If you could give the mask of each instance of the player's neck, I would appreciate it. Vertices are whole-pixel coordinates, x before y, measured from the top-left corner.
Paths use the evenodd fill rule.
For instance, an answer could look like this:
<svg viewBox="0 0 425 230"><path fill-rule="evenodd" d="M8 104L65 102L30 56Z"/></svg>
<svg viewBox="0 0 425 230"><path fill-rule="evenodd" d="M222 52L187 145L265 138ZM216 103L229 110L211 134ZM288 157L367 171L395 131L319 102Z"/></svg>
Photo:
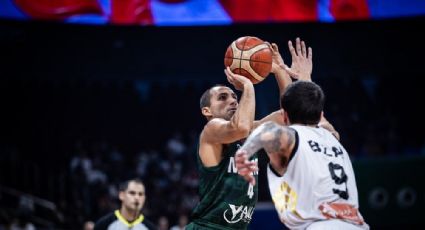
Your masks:
<svg viewBox="0 0 425 230"><path fill-rule="evenodd" d="M297 125L302 126L313 127L314 128L318 126L317 124L310 124L296 123L292 123L289 125Z"/></svg>
<svg viewBox="0 0 425 230"><path fill-rule="evenodd" d="M124 208L126 207L121 207L120 212L121 215L129 222L131 222L138 218L140 214L140 211L135 211Z"/></svg>

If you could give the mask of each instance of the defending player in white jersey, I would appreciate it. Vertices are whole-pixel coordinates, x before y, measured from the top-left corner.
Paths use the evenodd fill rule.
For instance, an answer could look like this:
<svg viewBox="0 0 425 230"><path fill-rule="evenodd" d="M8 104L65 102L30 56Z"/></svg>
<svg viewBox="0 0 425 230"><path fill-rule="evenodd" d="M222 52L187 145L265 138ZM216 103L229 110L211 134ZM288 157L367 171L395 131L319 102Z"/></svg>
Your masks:
<svg viewBox="0 0 425 230"><path fill-rule="evenodd" d="M236 155L236 163L239 174L249 181L255 183L252 173L252 166L248 162L249 157L263 147L270 157L270 163L267 170L270 193L281 221L290 229L369 229L359 211L357 188L354 174L349 155L334 135L330 132L333 128L324 129L318 125L321 120L325 122L327 126L331 126L323 117L323 110L325 97L321 87L310 81L298 81L289 85L281 99L281 106L283 110L284 123L289 126L282 126L272 122L265 123L256 129L248 138Z"/></svg>

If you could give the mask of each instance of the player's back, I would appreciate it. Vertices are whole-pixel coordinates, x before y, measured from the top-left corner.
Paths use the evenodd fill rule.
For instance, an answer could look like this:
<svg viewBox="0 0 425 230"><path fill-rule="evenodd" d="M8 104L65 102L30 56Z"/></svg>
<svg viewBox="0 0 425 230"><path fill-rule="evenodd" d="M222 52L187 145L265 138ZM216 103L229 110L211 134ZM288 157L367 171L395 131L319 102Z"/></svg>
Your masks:
<svg viewBox="0 0 425 230"><path fill-rule="evenodd" d="M290 127L296 130L296 143L284 175L280 178L269 166L268 171L268 178L270 191L277 210L282 221L291 229L304 229L314 222L330 219L340 219L366 229L368 228L363 219L358 211L358 197L356 183L353 169L348 155L346 151L336 138L329 132L323 128L294 125Z"/></svg>

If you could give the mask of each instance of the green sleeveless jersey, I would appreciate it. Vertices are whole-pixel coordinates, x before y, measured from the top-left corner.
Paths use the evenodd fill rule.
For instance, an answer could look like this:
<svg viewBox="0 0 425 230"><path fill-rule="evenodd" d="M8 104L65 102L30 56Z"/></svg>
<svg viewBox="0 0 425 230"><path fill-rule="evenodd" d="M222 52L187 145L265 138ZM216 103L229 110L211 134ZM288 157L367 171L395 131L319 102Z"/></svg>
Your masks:
<svg viewBox="0 0 425 230"><path fill-rule="evenodd" d="M197 157L198 167L200 174L200 181L199 188L200 202L195 208L192 213L192 223L187 226L186 230L197 229L246 229L251 220L258 197L258 183L254 186L251 185L240 176L237 172L234 156L237 150L242 144L239 141L228 145L223 145L222 160L217 166L211 167L204 167L198 153ZM250 160L258 161L256 153ZM254 173L254 175L258 181L258 172Z"/></svg>

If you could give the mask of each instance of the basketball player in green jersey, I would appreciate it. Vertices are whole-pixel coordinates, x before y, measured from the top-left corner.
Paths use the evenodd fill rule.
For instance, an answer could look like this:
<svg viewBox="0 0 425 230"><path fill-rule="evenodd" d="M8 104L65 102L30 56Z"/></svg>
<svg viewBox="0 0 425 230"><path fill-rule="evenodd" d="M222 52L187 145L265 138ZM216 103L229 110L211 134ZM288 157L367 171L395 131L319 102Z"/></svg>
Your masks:
<svg viewBox="0 0 425 230"><path fill-rule="evenodd" d="M202 113L208 121L200 135L197 158L200 175L200 183L199 187L200 201L192 214L192 222L185 228L189 230L196 229L247 229L252 217L258 194L258 188L256 184L246 182L243 178L239 176L236 168L234 156L238 148L243 144L241 140L245 139L254 128L267 121L273 121L283 125L282 115L280 110L273 113L258 121L254 121L255 109L255 92L252 82L245 77L232 73L228 67L225 71L228 81L238 90L243 92L239 104L236 95L231 89L225 86L215 86L207 90L200 99L200 105ZM292 52L293 48L292 43L288 42L292 57L292 64L291 69L285 65L280 55L276 44L269 45L273 52L273 59L272 72L275 76L281 93L292 82L290 76L302 78L305 74L310 77L312 69L312 56L310 50L309 55L294 57ZM297 49L303 46L305 51L305 43L297 39L296 45ZM257 158L255 154L251 160L252 167L256 167ZM259 172L255 171L253 175L257 179Z"/></svg>

